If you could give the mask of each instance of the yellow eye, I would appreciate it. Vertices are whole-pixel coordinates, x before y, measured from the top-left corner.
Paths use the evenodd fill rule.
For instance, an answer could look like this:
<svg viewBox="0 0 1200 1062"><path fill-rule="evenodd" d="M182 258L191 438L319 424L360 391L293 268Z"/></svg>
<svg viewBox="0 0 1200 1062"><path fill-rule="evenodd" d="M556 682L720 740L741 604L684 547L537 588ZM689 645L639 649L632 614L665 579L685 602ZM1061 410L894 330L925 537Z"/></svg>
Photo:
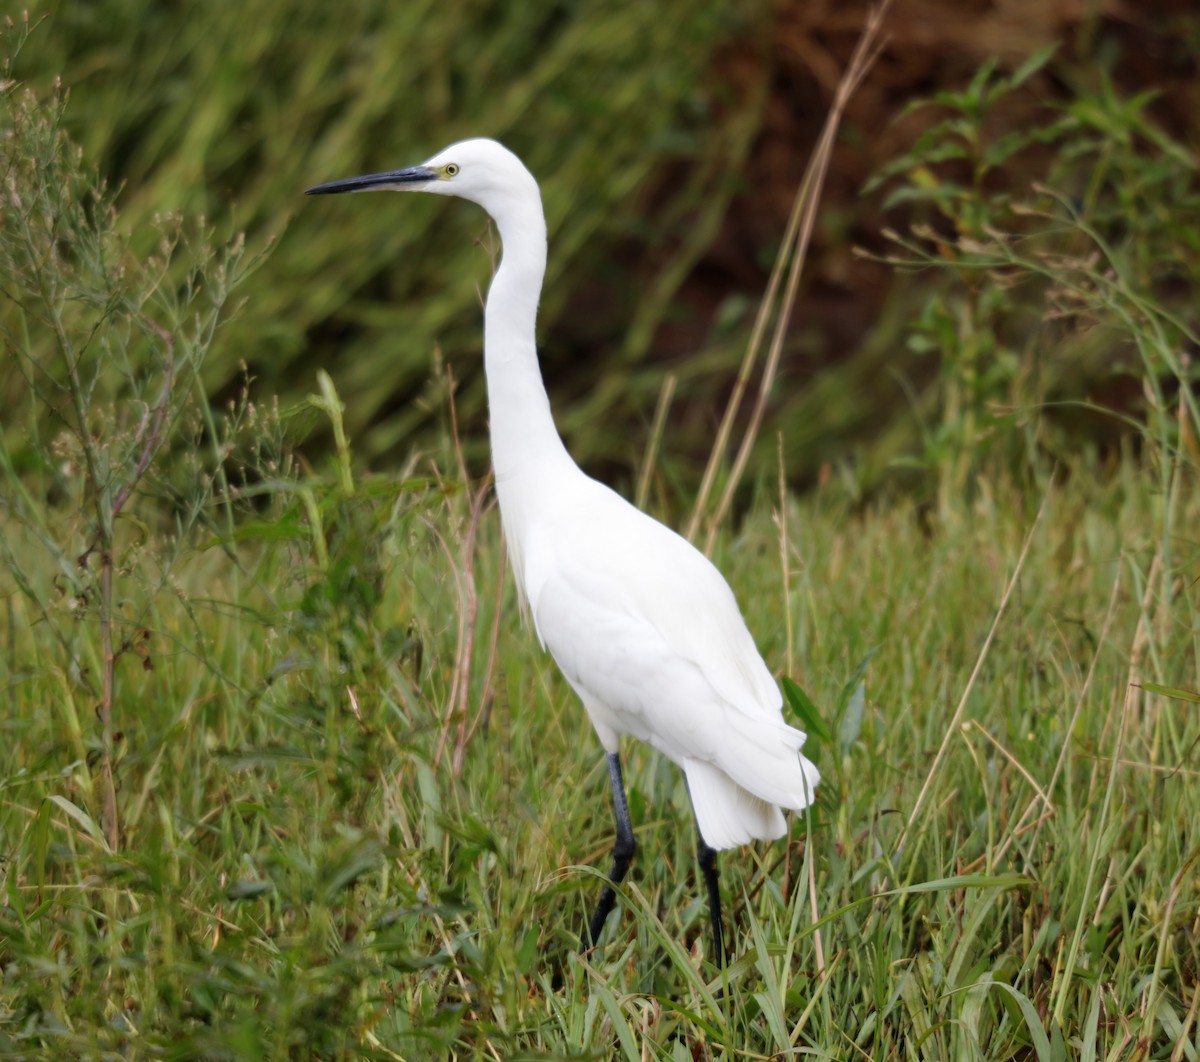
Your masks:
<svg viewBox="0 0 1200 1062"><path fill-rule="evenodd" d="M444 172L447 177L454 177L460 172L460 168L458 164L454 163L447 163L444 168Z"/></svg>

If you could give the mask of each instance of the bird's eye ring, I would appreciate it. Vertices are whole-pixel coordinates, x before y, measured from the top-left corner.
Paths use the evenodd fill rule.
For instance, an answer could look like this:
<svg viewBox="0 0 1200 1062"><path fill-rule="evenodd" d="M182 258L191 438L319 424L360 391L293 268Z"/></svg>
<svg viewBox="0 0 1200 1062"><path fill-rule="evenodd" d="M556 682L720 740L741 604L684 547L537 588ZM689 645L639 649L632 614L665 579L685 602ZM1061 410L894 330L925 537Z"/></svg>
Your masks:
<svg viewBox="0 0 1200 1062"><path fill-rule="evenodd" d="M447 177L454 177L460 172L460 168L458 164L452 162L445 165L444 172Z"/></svg>

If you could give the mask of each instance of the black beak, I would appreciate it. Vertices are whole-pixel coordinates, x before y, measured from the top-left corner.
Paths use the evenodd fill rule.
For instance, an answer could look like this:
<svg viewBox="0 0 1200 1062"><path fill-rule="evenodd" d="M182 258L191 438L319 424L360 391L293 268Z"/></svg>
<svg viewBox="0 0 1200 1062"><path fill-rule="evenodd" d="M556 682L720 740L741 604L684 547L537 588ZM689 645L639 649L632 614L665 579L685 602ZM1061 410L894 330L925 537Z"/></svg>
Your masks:
<svg viewBox="0 0 1200 1062"><path fill-rule="evenodd" d="M306 195L322 195L385 189L393 189L400 190L438 179L438 173L422 165L414 167L338 180L322 184L306 190Z"/></svg>

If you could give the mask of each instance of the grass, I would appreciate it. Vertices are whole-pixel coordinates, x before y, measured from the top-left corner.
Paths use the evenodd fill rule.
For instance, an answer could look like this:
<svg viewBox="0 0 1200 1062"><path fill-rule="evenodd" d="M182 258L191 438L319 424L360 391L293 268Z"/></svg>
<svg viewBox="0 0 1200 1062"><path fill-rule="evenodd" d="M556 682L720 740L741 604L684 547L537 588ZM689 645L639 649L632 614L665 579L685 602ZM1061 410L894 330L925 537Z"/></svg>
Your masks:
<svg viewBox="0 0 1200 1062"><path fill-rule="evenodd" d="M644 748L629 748L626 779L641 852L599 949L581 957L578 945L613 842L603 757L582 713L517 610L486 481L460 437L484 434L481 419L454 417L452 379L435 366L427 392L449 429L386 476L360 474L348 404L323 371L302 403L282 409L247 369L231 402L214 408L198 384L250 275L242 244L174 219L153 230L159 251L147 259L62 132L63 103L6 80L0 224L4 339L13 356L11 421L0 441L0 675L8 708L0 720L0 1054L8 1057L759 1058L1195 1060L1200 1050L1200 836L1196 472L1189 324L1113 241L1101 270L1077 246L1060 273L1089 313L1115 294L1116 325L1141 356L1147 406L1126 446L1046 461L1036 401L1018 424L996 415L1010 382L979 381L973 367L1002 329L991 290L1053 271L1041 239L944 244L959 301L933 294L927 332L942 339L943 430L922 456L938 480L936 499L859 492L852 471L798 497L759 471L741 519L713 527L713 551L804 725L824 778L817 803L782 842L730 852L721 863L733 963L720 971L702 959L708 931L685 788L676 769ZM1002 212L988 197L929 182L950 218L966 204L993 237ZM306 466L285 445L297 423L317 419L332 441L328 459ZM946 340L955 314L980 346L966 352ZM666 472L648 462L642 490L653 499ZM673 445L665 413L656 453Z"/></svg>
<svg viewBox="0 0 1200 1062"><path fill-rule="evenodd" d="M121 847L110 848L92 796L91 726L65 666L20 596L10 595L3 802L4 874L0 1047L6 1054L275 1057L288 1053L388 1057L761 1057L794 1051L832 1058L1194 1058L1196 1043L1197 712L1195 704L1146 686L1195 687L1197 651L1194 579L1163 568L1155 526L1160 504L1132 462L1105 486L1080 468L1039 502L1004 488L932 529L906 504L851 514L833 498L786 499L788 539L766 503L717 549L769 661L793 660L793 676L825 711L832 740L811 745L826 778L815 811L783 841L725 855L722 870L735 962L723 975L700 960L707 930L683 782L673 767L641 748L630 749L627 775L641 852L601 951L581 959L576 950L612 842L602 756L580 710L497 585L502 560L494 511L481 518L469 574L457 553L471 518L469 493L429 484L303 482L320 499L327 543L372 540L381 581L375 603L326 616L335 578L304 538L240 549L241 574L217 545L190 550L153 610L146 660L122 661ZM447 714L462 648L463 579L471 574L479 593L466 705L484 715L452 767L457 720ZM1010 579L1015 589L985 651L985 640Z"/></svg>

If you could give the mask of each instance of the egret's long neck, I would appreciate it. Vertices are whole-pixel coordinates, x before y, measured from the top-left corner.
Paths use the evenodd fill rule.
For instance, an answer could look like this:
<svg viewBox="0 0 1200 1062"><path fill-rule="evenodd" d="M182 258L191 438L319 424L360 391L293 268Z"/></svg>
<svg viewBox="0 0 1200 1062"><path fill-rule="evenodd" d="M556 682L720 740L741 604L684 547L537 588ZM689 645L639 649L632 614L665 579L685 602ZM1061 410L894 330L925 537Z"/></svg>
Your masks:
<svg viewBox="0 0 1200 1062"><path fill-rule="evenodd" d="M507 523L538 494L538 481L544 484L548 474L573 465L556 431L538 362L535 341L536 314L546 265L546 229L539 196L509 203L496 219L502 242L502 260L491 285L485 312L485 368L488 391L492 454L498 494Z"/></svg>

